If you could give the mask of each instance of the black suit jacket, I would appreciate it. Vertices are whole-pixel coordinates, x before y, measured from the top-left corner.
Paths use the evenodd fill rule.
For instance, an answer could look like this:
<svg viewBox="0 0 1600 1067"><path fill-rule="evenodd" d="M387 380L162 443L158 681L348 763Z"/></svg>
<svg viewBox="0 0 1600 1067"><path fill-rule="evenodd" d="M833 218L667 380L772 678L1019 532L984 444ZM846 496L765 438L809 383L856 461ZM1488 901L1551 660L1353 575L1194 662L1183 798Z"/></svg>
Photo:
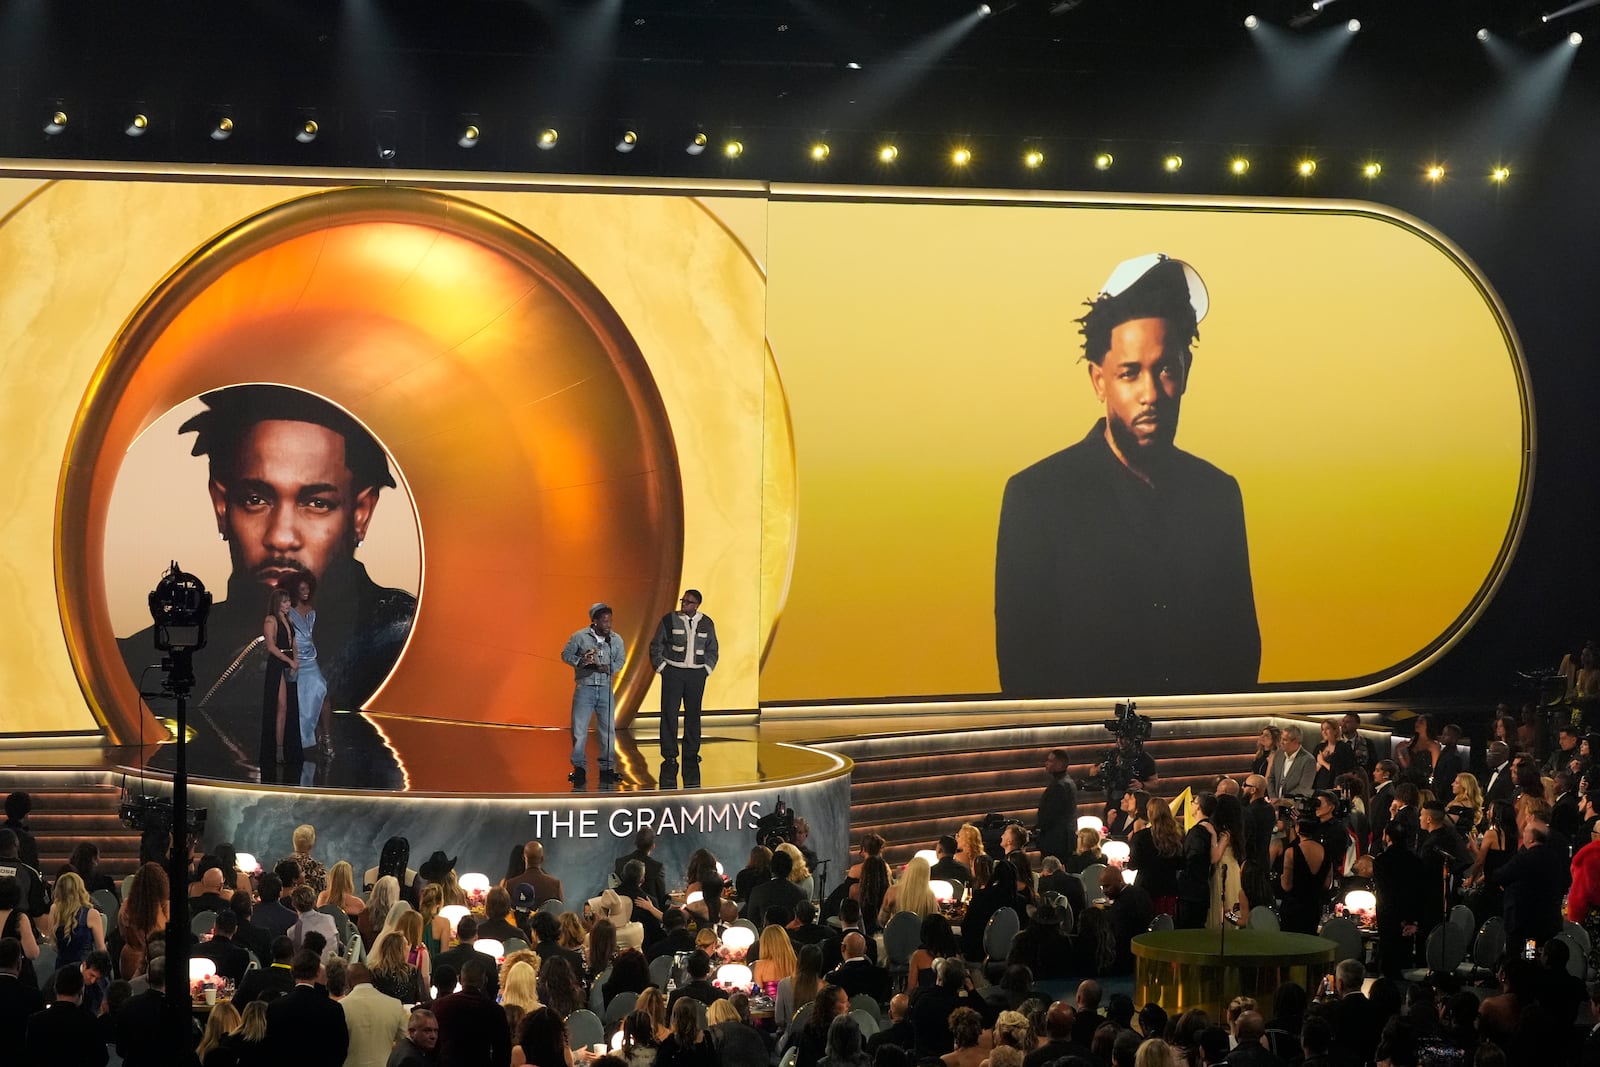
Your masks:
<svg viewBox="0 0 1600 1067"><path fill-rule="evenodd" d="M1242 500L1236 480L1205 461L1173 447L1149 486L1124 466L1107 445L1103 418L1077 443L1014 475L1006 485L999 524L995 579L996 650L1002 691L1007 695L1040 697L1105 696L1126 693L1212 693L1254 689L1260 669L1260 641L1250 571ZM1118 557L1146 561L1135 569L1108 567L1104 561Z"/></svg>
<svg viewBox="0 0 1600 1067"><path fill-rule="evenodd" d="M1486 809L1496 801L1513 801L1517 794L1512 765L1509 760L1499 769L1498 776L1492 768L1485 772L1481 782L1484 796L1484 805Z"/></svg>
<svg viewBox="0 0 1600 1067"><path fill-rule="evenodd" d="M1377 904L1377 918L1380 929L1389 928L1396 930L1405 923L1418 921L1421 917L1425 879L1424 865L1419 857L1408 848L1395 847L1386 850L1373 859L1373 883Z"/></svg>
<svg viewBox="0 0 1600 1067"><path fill-rule="evenodd" d="M1430 783L1430 787L1436 796L1448 799L1452 794L1452 789L1455 778L1466 770L1463 760L1453 746L1441 744L1440 758L1434 766Z"/></svg>
<svg viewBox="0 0 1600 1067"><path fill-rule="evenodd" d="M1038 845L1042 855L1055 856L1065 862L1073 852L1077 827L1077 790L1069 774L1063 773L1059 778L1052 781L1045 787L1038 804L1037 825L1040 834Z"/></svg>
<svg viewBox="0 0 1600 1067"><path fill-rule="evenodd" d="M476 956L484 962L489 976L486 989L489 998L493 999L498 996L498 967L495 958L485 953L480 953L471 945L458 944L454 947L440 952L433 960L432 965L436 975L438 966L447 964L455 970L459 979L462 965L468 960ZM581 965L574 969L574 976L581 984L584 980L584 974ZM438 985L431 974L429 984ZM545 957L546 953L541 955L541 962Z"/></svg>
<svg viewBox="0 0 1600 1067"><path fill-rule="evenodd" d="M178 1037L168 1032L164 1017L163 992L151 989L131 997L117 1012L115 1027L117 1052L123 1057L124 1067L168 1067L176 1061L173 1054L178 1042Z"/></svg>
<svg viewBox="0 0 1600 1067"><path fill-rule="evenodd" d="M891 980L888 971L864 958L844 962L826 976L825 982L839 985L851 997L861 994L870 995L881 1004L887 1004L890 997Z"/></svg>
<svg viewBox="0 0 1600 1067"><path fill-rule="evenodd" d="M243 981L248 967L250 951L230 939L221 937L214 937L210 940L200 943L193 950L194 956L210 959L217 964L217 973L233 981L236 986Z"/></svg>
<svg viewBox="0 0 1600 1067"><path fill-rule="evenodd" d="M1579 810L1577 795L1570 792L1561 796L1553 807L1550 819L1551 829L1561 834L1570 842L1587 841L1582 835L1583 820Z"/></svg>
<svg viewBox="0 0 1600 1067"><path fill-rule="evenodd" d="M1385 782L1374 790L1372 801L1367 806L1368 818L1370 829L1370 839L1367 850L1373 854L1383 851L1386 844L1384 832L1390 819L1390 808L1393 798L1393 782Z"/></svg>
<svg viewBox="0 0 1600 1067"><path fill-rule="evenodd" d="M439 1067L505 1067L509 1064L512 1038L504 1012L493 998L478 992L464 990L440 998L432 1005L440 1030L437 1051Z"/></svg>
<svg viewBox="0 0 1600 1067"><path fill-rule="evenodd" d="M641 885L643 892L658 908L665 909L668 896L665 884L664 865L647 854L636 849L628 854L618 858L614 865L614 873L621 881L623 867L632 860L638 860L644 863L645 873Z"/></svg>
<svg viewBox="0 0 1600 1067"><path fill-rule="evenodd" d="M1275 811L1270 801L1262 798L1245 805L1243 815L1244 841L1246 858L1255 861L1264 871L1270 867L1270 846L1276 823Z"/></svg>
<svg viewBox="0 0 1600 1067"><path fill-rule="evenodd" d="M1488 883L1505 887L1503 910L1509 946L1529 938L1543 942L1561 931L1562 917L1560 902L1571 880L1567 850L1550 843L1544 843L1521 849L1487 878Z"/></svg>
<svg viewBox="0 0 1600 1067"><path fill-rule="evenodd" d="M289 993L272 1001L267 1007L268 1027L266 1042L275 1062L312 1067L342 1067L348 1052L349 1034L343 1010L327 993L314 986L297 984Z"/></svg>
<svg viewBox="0 0 1600 1067"><path fill-rule="evenodd" d="M79 1006L69 1001L57 1001L27 1019L25 1038L22 1029L6 1031L10 1036L5 1044L14 1049L20 1045L26 1050L21 1062L28 1067L103 1067L109 1060L107 1049L91 1016Z"/></svg>
<svg viewBox="0 0 1600 1067"><path fill-rule="evenodd" d="M265 965L255 971L247 973L244 980L237 984L233 1005L241 1011L253 1000L266 998L273 999L286 993L295 986L288 966Z"/></svg>
<svg viewBox="0 0 1600 1067"><path fill-rule="evenodd" d="M886 1027L867 1039L866 1047L869 1053L875 1053L878 1047L885 1044L895 1045L910 1054L915 1047L915 1034L909 1016Z"/></svg>
<svg viewBox="0 0 1600 1067"><path fill-rule="evenodd" d="M20 1035L25 1033L29 1018L45 1008L44 998L36 982L25 981L18 976L0 975L0 1034Z"/></svg>

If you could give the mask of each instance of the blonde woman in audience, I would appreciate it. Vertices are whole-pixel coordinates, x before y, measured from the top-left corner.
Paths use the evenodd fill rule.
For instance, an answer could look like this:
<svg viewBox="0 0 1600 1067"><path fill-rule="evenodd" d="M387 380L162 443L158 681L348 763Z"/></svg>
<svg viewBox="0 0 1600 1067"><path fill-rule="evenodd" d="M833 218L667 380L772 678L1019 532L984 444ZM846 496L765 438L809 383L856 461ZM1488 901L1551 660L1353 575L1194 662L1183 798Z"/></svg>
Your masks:
<svg viewBox="0 0 1600 1067"><path fill-rule="evenodd" d="M315 844L316 834L315 828L308 824L303 824L295 828L292 835L293 852L287 859L292 860L300 870L306 884L319 893L327 888L327 871L323 864L312 857L310 853Z"/></svg>
<svg viewBox="0 0 1600 1067"><path fill-rule="evenodd" d="M506 1006L515 1005L521 1008L525 1014L541 1006L536 991L538 973L532 965L525 961L519 961L507 971L501 987L501 1003Z"/></svg>
<svg viewBox="0 0 1600 1067"><path fill-rule="evenodd" d="M105 951L104 919L93 904L80 876L72 871L59 876L53 889L51 909L39 922L41 933L50 938L57 950L56 967L79 964L93 951Z"/></svg>
<svg viewBox="0 0 1600 1067"><path fill-rule="evenodd" d="M441 884L446 905L469 906L469 901L464 890L460 888L457 872L452 868L446 874Z"/></svg>
<svg viewBox="0 0 1600 1067"><path fill-rule="evenodd" d="M644 1013L649 1016L654 1029L654 1036L657 1043L663 1041L672 1032L667 1024L667 1004L664 992L656 986L650 986L640 994L636 1002L635 1011Z"/></svg>
<svg viewBox="0 0 1600 1067"><path fill-rule="evenodd" d="M224 1067L263 1067L271 1062L268 1057L266 1040L267 1022L267 1001L262 999L251 1000L242 1013L238 1027L222 1039L222 1048L225 1053L214 1058ZM214 1067L211 1063L203 1067Z"/></svg>
<svg viewBox="0 0 1600 1067"><path fill-rule="evenodd" d="M526 963L532 967L536 976L542 964L541 960L537 953L530 948L518 950L506 956L501 965L498 977L498 987L504 989L509 979L510 970L519 962Z"/></svg>
<svg viewBox="0 0 1600 1067"><path fill-rule="evenodd" d="M337 906L351 919L355 919L366 908L366 904L354 891L352 866L346 861L339 861L328 872L328 887L316 897L316 906L320 908L330 904Z"/></svg>
<svg viewBox="0 0 1600 1067"><path fill-rule="evenodd" d="M410 947L401 933L391 932L379 938L374 954L369 956L368 964L372 971L372 984L378 991L399 1001L404 1005L427 1002L429 998L427 980L416 966L408 961Z"/></svg>
<svg viewBox="0 0 1600 1067"><path fill-rule="evenodd" d="M956 835L958 847L955 859L972 870L976 857L986 855L981 833L975 825L969 823L961 825Z"/></svg>
<svg viewBox="0 0 1600 1067"><path fill-rule="evenodd" d="M220 1051L221 1055L211 1058L215 1063L234 1062L234 1057L224 1046L224 1039L239 1030L241 1023L241 1015L230 1001L218 1001L209 1014L201 1040L196 1050L196 1055L203 1067L207 1067L207 1059L213 1051Z"/></svg>
<svg viewBox="0 0 1600 1067"><path fill-rule="evenodd" d="M789 880L794 884L799 886L807 899L814 899L814 879L804 856L796 845L788 842L778 845L778 851L784 852L790 856L792 864Z"/></svg>
<svg viewBox="0 0 1600 1067"><path fill-rule="evenodd" d="M1008 1011L1000 1012L993 1028L993 1044L995 1049L1006 1047L1017 1049L1024 1055L1032 1051L1036 1046L1027 1016L1017 1011Z"/></svg>
<svg viewBox="0 0 1600 1067"><path fill-rule="evenodd" d="M1479 825L1482 819L1483 799L1481 788L1476 777L1470 773L1463 772L1457 775L1452 785L1452 797L1446 811L1455 823L1457 830L1464 835L1472 833Z"/></svg>
<svg viewBox="0 0 1600 1067"><path fill-rule="evenodd" d="M398 900L389 908L382 927L367 946L368 955L376 955L385 941L395 933L403 916L413 910L404 900Z"/></svg>
<svg viewBox="0 0 1600 1067"><path fill-rule="evenodd" d="M1159 1038L1149 1038L1141 1043L1135 1056L1135 1067L1180 1067L1175 1051L1168 1043Z"/></svg>
<svg viewBox="0 0 1600 1067"><path fill-rule="evenodd" d="M913 857L906 866L898 882L890 887L885 895L878 916L879 925L886 924L896 912L908 912L917 916L919 920L938 910L939 905L930 887L930 866L924 857Z"/></svg>
<svg viewBox="0 0 1600 1067"><path fill-rule="evenodd" d="M984 1060L982 1067L1022 1067L1025 1055L1022 1049L1008 1045L998 1045L990 1051L988 1059Z"/></svg>
<svg viewBox="0 0 1600 1067"><path fill-rule="evenodd" d="M778 925L768 925L761 933L759 943L759 957L752 967L753 981L764 989L770 984L778 983L794 974L797 962L792 943L786 931Z"/></svg>
<svg viewBox="0 0 1600 1067"><path fill-rule="evenodd" d="M363 908L356 918L357 927L369 952L375 947L375 942L388 920L388 913L400 899L400 890L398 880L392 875L386 875L376 880Z"/></svg>
<svg viewBox="0 0 1600 1067"><path fill-rule="evenodd" d="M979 1067L989 1057L983 1046L984 1029L982 1017L972 1008L958 1007L948 1016L948 1024L954 1046L953 1050L940 1058L945 1067Z"/></svg>
<svg viewBox="0 0 1600 1067"><path fill-rule="evenodd" d="M1086 827L1078 830L1076 851L1065 863L1065 870L1071 874L1081 874L1084 869L1094 864L1106 862L1100 847L1101 841L1100 833L1094 829Z"/></svg>
<svg viewBox="0 0 1600 1067"><path fill-rule="evenodd" d="M1224 1023L1229 1033L1229 1043L1231 1049L1238 1046L1237 1029L1238 1018L1244 1013L1257 1011L1257 1004L1254 998L1241 995L1233 998L1228 1004L1225 1014Z"/></svg>
<svg viewBox="0 0 1600 1067"><path fill-rule="evenodd" d="M405 939L408 946L407 961L425 977L432 974L432 960L431 955L422 938L424 924L420 913L408 907L396 925L396 933Z"/></svg>
<svg viewBox="0 0 1600 1067"><path fill-rule="evenodd" d="M695 948L704 952L712 959L713 963L717 962L722 951L719 939L715 929L711 927L706 927L697 932L695 940Z"/></svg>
<svg viewBox="0 0 1600 1067"><path fill-rule="evenodd" d="M439 914L444 904L442 887L434 883L430 883L423 889L420 899L420 913L423 919L423 943L428 949L431 956L437 957L439 953L450 946L454 938L454 933L447 918Z"/></svg>
<svg viewBox="0 0 1600 1067"><path fill-rule="evenodd" d="M587 933L578 915L571 911L563 911L558 917L559 930L558 945L578 952L582 955L586 948Z"/></svg>

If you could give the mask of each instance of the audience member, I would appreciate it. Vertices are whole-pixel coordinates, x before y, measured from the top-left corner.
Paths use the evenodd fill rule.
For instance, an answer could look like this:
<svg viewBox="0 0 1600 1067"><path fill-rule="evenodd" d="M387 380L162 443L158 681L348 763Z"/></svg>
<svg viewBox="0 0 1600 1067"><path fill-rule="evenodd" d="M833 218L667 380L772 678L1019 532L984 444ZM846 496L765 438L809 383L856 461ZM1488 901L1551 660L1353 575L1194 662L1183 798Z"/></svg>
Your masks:
<svg viewBox="0 0 1600 1067"><path fill-rule="evenodd" d="M84 986L83 976L77 967L68 967L57 971L53 981L53 1000L49 1006L31 1015L26 1022L25 1032L11 1031L5 1044L15 1049L20 1045L23 1063L30 1067L61 1067L66 1066L103 1067L108 1061L107 1049L91 1019L80 1004Z"/></svg>
<svg viewBox="0 0 1600 1067"><path fill-rule="evenodd" d="M438 1056L441 1067L509 1067L511 1037L505 1016L489 991L490 980L493 975L493 960L475 952L460 965L460 991L441 996L434 1001L432 1008L438 1027Z"/></svg>
<svg viewBox="0 0 1600 1067"><path fill-rule="evenodd" d="M697 950L689 955L685 967L689 981L680 986L671 994L668 1004L669 1013L678 1000L687 997L708 1006L713 1003L726 998L727 994L713 985L709 978L711 967L710 957L703 951Z"/></svg>
<svg viewBox="0 0 1600 1067"><path fill-rule="evenodd" d="M848 997L840 987L825 984L813 998L811 1014L803 1022L793 1042L797 1051L795 1067L814 1067L826 1053L827 1034L833 1019L848 1013ZM945 1037L945 1051L948 1051L948 1027L941 1022L941 1028ZM674 1037L678 1029L678 1016L675 1011L673 1018Z"/></svg>
<svg viewBox="0 0 1600 1067"><path fill-rule="evenodd" d="M406 1021L406 1034L397 1041L386 1062L386 1067L433 1067L438 1061L435 1051L439 1035L439 1026L435 1015L430 1009L418 1008L413 1010Z"/></svg>
<svg viewBox="0 0 1600 1067"><path fill-rule="evenodd" d="M1231 1065L1241 1065L1245 1067L1282 1067L1284 1061L1267 1049L1265 1038L1266 1023L1258 1012L1245 1012L1240 1015L1236 1027L1237 1045L1229 1054L1225 1062Z"/></svg>
<svg viewBox="0 0 1600 1067"><path fill-rule="evenodd" d="M349 966L346 973L347 992L339 1002L348 1032L348 1054L345 1067L385 1067L397 1042L405 1040L408 1032L406 1010L398 1000L382 993L374 986L372 973L364 964Z"/></svg>
<svg viewBox="0 0 1600 1067"><path fill-rule="evenodd" d="M477 921L471 914L461 917L457 925L457 945L440 953L433 962L432 984L443 991L438 972L440 965L448 965L459 976L467 960L481 958L490 971L483 991L491 1000L498 995L498 981L494 958L477 950L475 944L477 937ZM554 917L538 912L554 924ZM535 921L534 930L536 935L540 925ZM553 943L555 936L553 932L551 938Z"/></svg>
<svg viewBox="0 0 1600 1067"><path fill-rule="evenodd" d="M768 880L753 886L741 913L755 920L760 920L769 906L783 906L792 911L807 896L790 878L793 868L793 860L784 852L780 850L775 852L770 863Z"/></svg>
<svg viewBox="0 0 1600 1067"><path fill-rule="evenodd" d="M842 958L839 966L824 977L826 982L843 988L848 996L869 995L880 1004L887 1002L890 994L890 976L887 970L868 959L866 953L866 940L860 931L851 931L842 939L841 950Z"/></svg>
<svg viewBox="0 0 1600 1067"><path fill-rule="evenodd" d="M118 974L130 980L143 969L147 944L151 936L166 927L170 910L169 883L166 872L157 863L145 863L137 871L119 911L118 931L122 939Z"/></svg>
<svg viewBox="0 0 1600 1067"><path fill-rule="evenodd" d="M690 1000L680 999L670 1012L671 1032L659 1045L654 1062L659 1067L707 1067L715 1062L715 1050L708 1035L699 1028L699 1012ZM796 1067L811 1067L817 1060L812 1060L810 1065L805 1064L803 1051Z"/></svg>
<svg viewBox="0 0 1600 1067"><path fill-rule="evenodd" d="M929 870L931 879L960 882L963 886L972 884L973 876L971 869L956 858L959 846L954 836L947 835L939 837L935 845L936 861Z"/></svg>
<svg viewBox="0 0 1600 1067"><path fill-rule="evenodd" d="M983 1020L977 1011L965 1006L954 1010L946 1021L950 1031L953 1049L941 1057L941 1062L947 1067L980 1067L987 1055L980 1043L983 1033ZM840 1019L833 1022L835 1028L840 1027Z"/></svg>
<svg viewBox="0 0 1600 1067"><path fill-rule="evenodd" d="M1074 1039L1077 1011L1072 1005L1062 1002L1056 1002L1050 1006L1045 1021L1044 1042L1024 1057L1024 1067L1040 1067L1071 1056L1090 1057L1089 1049Z"/></svg>
<svg viewBox="0 0 1600 1067"><path fill-rule="evenodd" d="M1565 850L1551 843L1549 827L1543 823L1532 823L1525 838L1526 844L1498 870L1486 877L1486 883L1504 888L1505 894L1503 908L1508 944L1517 945L1528 939L1540 944L1560 932L1562 917L1560 903L1571 881L1570 864Z"/></svg>
<svg viewBox="0 0 1600 1067"><path fill-rule="evenodd" d="M168 1067L172 1063L177 1035L173 1035L165 1022L166 959L162 955L149 959L146 974L147 988L129 998L118 1011L115 1023L115 1045L125 1067Z"/></svg>
<svg viewBox="0 0 1600 1067"><path fill-rule="evenodd" d="M293 853L285 858L285 862L293 862L301 875L299 881L310 886L316 894L327 889L327 871L323 864L312 857L311 852L315 845L316 835L315 828L307 823L296 827L292 833Z"/></svg>
<svg viewBox="0 0 1600 1067"><path fill-rule="evenodd" d="M910 1016L910 999L906 993L897 993L891 997L888 1007L888 1025L867 1038L867 1050L874 1053L880 1045L891 1044L909 1051L915 1049L915 1033Z"/></svg>
<svg viewBox="0 0 1600 1067"><path fill-rule="evenodd" d="M320 956L303 948L291 960L291 970L294 986L288 993L273 1000L267 1006L267 1049L277 1062L283 1064L304 1064L310 1067L339 1067L345 1062L349 1049L350 1035L341 1006L330 999L317 985L322 969Z"/></svg>

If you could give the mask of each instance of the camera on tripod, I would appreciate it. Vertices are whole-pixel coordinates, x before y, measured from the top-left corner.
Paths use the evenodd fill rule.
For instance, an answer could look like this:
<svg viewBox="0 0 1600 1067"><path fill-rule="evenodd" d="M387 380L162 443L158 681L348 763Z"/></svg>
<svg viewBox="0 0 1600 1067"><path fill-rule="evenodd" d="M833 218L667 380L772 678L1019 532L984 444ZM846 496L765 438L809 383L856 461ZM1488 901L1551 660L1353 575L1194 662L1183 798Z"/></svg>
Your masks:
<svg viewBox="0 0 1600 1067"><path fill-rule="evenodd" d="M1108 796L1116 796L1126 792L1135 779L1135 763L1142 754L1144 742L1152 736L1153 720L1137 713L1137 704L1129 700L1115 704L1115 717L1103 722L1103 727L1117 738L1118 745L1099 766L1095 774L1083 783L1085 789L1103 789Z"/></svg>
<svg viewBox="0 0 1600 1067"><path fill-rule="evenodd" d="M757 844L775 851L780 844L787 843L795 844L797 840L795 814L780 797L776 803L775 810L757 819L755 838Z"/></svg>

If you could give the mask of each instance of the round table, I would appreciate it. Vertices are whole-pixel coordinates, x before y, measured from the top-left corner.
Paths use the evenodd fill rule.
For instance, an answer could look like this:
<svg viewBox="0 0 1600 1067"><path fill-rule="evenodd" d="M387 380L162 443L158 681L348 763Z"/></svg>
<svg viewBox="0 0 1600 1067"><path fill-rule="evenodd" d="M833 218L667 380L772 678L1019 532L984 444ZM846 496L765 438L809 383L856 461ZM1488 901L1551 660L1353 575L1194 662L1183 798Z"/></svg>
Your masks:
<svg viewBox="0 0 1600 1067"><path fill-rule="evenodd" d="M1157 931L1136 936L1131 943L1136 962L1135 1003L1155 1001L1173 1016L1193 1008L1203 1008L1213 1019L1221 1017L1231 999L1240 995L1255 997L1263 1015L1270 1016L1272 997L1279 986L1292 980L1313 996L1318 981L1333 968L1337 946L1334 941L1311 935L1252 929L1228 929L1224 938L1220 930L1189 930Z"/></svg>

